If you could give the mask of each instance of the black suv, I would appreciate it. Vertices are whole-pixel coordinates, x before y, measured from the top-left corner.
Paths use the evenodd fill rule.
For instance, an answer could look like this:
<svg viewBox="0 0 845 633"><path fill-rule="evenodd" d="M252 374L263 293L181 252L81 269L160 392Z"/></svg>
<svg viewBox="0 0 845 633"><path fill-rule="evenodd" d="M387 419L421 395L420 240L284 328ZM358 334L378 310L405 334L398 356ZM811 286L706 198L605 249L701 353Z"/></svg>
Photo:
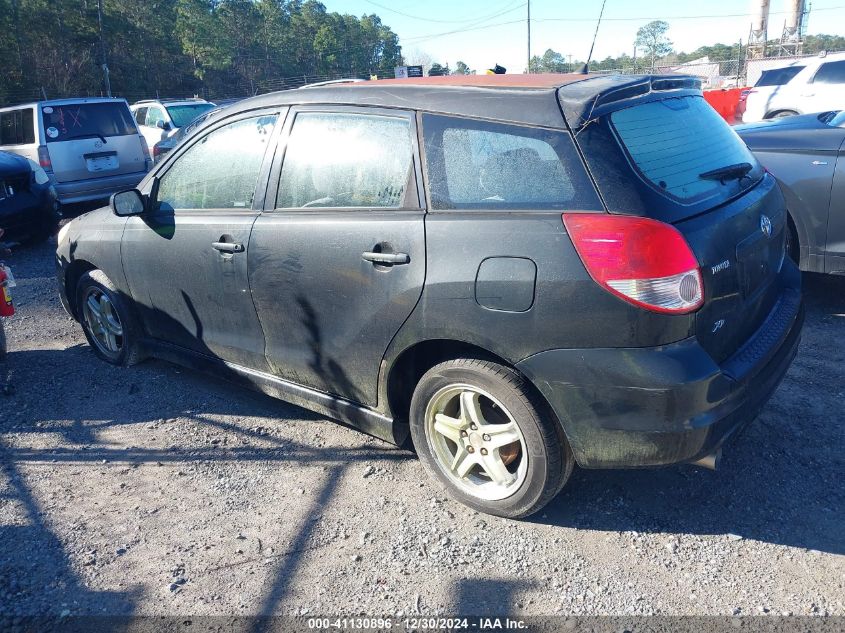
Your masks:
<svg viewBox="0 0 845 633"><path fill-rule="evenodd" d="M517 518L539 510L562 488L576 463L585 468L637 467L712 460L728 437L755 417L784 376L797 350L803 316L799 272L784 254L785 207L778 187L725 122L703 100L697 79L677 76L613 77L544 75L425 79L302 89L261 96L237 103L181 144L134 190L114 195L110 206L77 218L61 231L57 253L62 300L100 358L124 366L151 355L203 369L336 418L400 446L410 438L423 464L457 499L484 512Z"/></svg>

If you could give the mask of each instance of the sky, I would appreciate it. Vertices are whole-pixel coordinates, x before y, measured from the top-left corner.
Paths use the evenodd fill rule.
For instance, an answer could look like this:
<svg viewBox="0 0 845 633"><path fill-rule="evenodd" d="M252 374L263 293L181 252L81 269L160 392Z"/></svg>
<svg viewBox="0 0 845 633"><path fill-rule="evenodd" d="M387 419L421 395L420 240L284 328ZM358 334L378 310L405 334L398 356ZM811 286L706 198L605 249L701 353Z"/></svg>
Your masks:
<svg viewBox="0 0 845 633"><path fill-rule="evenodd" d="M328 10L357 15L375 13L399 35L404 54L411 62L422 55L453 68L458 60L464 61L470 68L482 71L498 63L512 72L523 72L527 58L526 0L322 0ZM607 0L592 59L631 54L637 29L652 20L661 18L670 24L668 35L677 51L690 52L701 46L717 43L732 44L747 40L755 4L759 7L759 0L710 0L706 2L686 0ZM602 4L601 0L531 0L531 53L540 56L548 47L573 59L587 59ZM813 0L806 33L845 35L845 0ZM788 12L789 0L770 0L769 39L780 37Z"/></svg>

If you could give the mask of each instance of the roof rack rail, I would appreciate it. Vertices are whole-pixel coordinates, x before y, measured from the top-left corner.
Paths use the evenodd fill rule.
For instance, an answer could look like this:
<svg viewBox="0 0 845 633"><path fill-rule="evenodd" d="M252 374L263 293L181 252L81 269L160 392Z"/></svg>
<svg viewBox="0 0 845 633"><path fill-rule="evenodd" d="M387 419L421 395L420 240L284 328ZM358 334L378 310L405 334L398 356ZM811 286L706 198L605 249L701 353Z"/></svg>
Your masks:
<svg viewBox="0 0 845 633"><path fill-rule="evenodd" d="M341 78L343 79L338 79L323 81L304 85L299 88L307 88L327 86L339 84L352 83L364 82L368 80L358 78Z"/></svg>

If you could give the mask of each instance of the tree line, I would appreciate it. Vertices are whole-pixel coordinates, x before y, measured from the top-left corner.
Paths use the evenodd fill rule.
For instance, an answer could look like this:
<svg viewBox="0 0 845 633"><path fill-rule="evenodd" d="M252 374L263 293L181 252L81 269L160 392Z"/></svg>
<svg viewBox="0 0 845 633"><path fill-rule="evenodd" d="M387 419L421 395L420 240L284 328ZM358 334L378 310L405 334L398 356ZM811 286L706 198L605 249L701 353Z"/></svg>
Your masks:
<svg viewBox="0 0 845 633"><path fill-rule="evenodd" d="M113 95L132 98L199 95L214 98L248 95L284 87L282 78L358 77L393 76L393 69L403 61L398 36L374 14L358 16L330 12L317 0L52 0L0 0L0 103L36 98L105 94L109 86Z"/></svg>
<svg viewBox="0 0 845 633"><path fill-rule="evenodd" d="M691 52L675 52L672 43L667 37L668 23L656 21L643 26L637 33L636 44L638 51L636 59L633 55L633 43L631 55L623 54L617 57L609 56L601 60L592 60L589 65L590 70L597 71L622 70L646 70L650 68L653 60L656 66L668 66L689 62L706 56L712 62L736 60L744 61L746 52L744 47L739 42L732 44L717 44L699 47ZM544 72L561 73L577 71L583 66L584 60L577 58L569 58L552 49L547 49L542 56L533 56L530 61L530 72ZM805 36L803 47L803 54L817 54L823 51L845 51L845 36L820 34ZM767 50L774 55L779 48L780 40L770 40L767 44Z"/></svg>

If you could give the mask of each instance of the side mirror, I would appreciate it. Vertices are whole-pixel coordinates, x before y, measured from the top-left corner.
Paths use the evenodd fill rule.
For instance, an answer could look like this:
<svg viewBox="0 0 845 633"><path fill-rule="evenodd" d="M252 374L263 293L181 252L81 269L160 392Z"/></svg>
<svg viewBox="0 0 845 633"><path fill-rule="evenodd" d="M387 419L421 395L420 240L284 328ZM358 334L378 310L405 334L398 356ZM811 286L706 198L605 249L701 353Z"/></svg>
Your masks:
<svg viewBox="0 0 845 633"><path fill-rule="evenodd" d="M171 128L171 124L162 120L158 120L157 122L156 120L156 126L157 128L165 131L169 131Z"/></svg>
<svg viewBox="0 0 845 633"><path fill-rule="evenodd" d="M114 214L120 217L124 217L138 215L145 211L145 202L141 193L136 189L132 189L113 194L110 199L110 206Z"/></svg>

